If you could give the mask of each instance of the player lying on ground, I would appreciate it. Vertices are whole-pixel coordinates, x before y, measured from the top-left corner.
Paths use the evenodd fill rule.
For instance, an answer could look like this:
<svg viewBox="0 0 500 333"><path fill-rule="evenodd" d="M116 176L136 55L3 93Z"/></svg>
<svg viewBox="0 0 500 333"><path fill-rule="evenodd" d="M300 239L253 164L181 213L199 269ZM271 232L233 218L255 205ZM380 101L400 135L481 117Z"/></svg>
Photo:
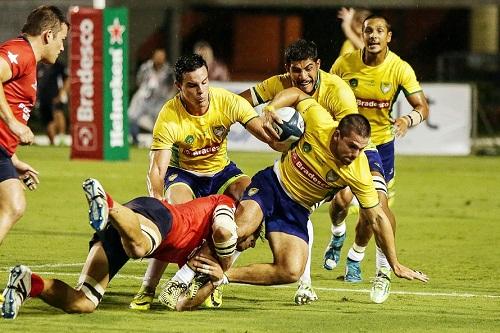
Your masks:
<svg viewBox="0 0 500 333"><path fill-rule="evenodd" d="M74 288L57 279L45 279L34 273L25 265L17 265L11 270L6 287L3 293L5 300L2 306L2 317L13 320L17 315L21 306L28 297L38 297L48 304L63 310L68 313L89 313L94 311L100 302L110 281L129 259L156 258L166 262L184 264L189 256L194 251L207 239L220 233L230 234L232 229L236 232L234 221L234 200L224 195L214 195L197 199L181 205L170 205L166 201L148 197L140 197L122 205L113 200L96 179L88 179L82 184L90 208L89 213L90 224L96 232L92 238L89 254L80 276L78 286ZM221 281L222 272L214 272L211 276L212 282L199 291L200 296L183 300L182 309L190 309L201 303ZM216 260L207 256L197 258L201 263ZM255 243L246 239L242 246L253 246ZM237 248L235 236L233 245Z"/></svg>

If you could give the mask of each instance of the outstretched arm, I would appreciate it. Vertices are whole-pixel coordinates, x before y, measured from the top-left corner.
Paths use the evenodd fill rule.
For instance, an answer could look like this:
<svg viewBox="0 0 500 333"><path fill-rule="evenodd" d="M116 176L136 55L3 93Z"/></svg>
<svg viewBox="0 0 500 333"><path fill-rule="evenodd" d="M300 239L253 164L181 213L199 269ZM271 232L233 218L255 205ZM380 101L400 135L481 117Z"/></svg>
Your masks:
<svg viewBox="0 0 500 333"><path fill-rule="evenodd" d="M346 38L353 44L356 49L361 49L365 46L363 40L360 36L362 31L357 32L353 30L352 22L353 22L355 11L355 9L351 8L347 8L343 7L338 12L337 17L342 20L341 27L343 31Z"/></svg>
<svg viewBox="0 0 500 333"><path fill-rule="evenodd" d="M160 200L163 199L164 191L164 180L172 154L171 150L162 149L164 150L154 150L150 151L150 164L147 176L147 183L149 195Z"/></svg>
<svg viewBox="0 0 500 333"><path fill-rule="evenodd" d="M399 263L396 252L394 237L389 219L387 217L383 211L381 205L367 209L362 209L362 213L367 219L371 225L376 239L377 245L381 248L396 276L410 280L416 279L425 282L429 281L427 275L409 268Z"/></svg>

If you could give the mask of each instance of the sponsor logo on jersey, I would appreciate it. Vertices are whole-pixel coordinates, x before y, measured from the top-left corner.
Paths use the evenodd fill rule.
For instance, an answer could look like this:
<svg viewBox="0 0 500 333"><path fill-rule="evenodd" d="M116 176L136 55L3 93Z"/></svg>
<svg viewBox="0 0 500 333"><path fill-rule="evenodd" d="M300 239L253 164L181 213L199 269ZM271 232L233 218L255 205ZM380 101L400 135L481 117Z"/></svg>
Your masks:
<svg viewBox="0 0 500 333"><path fill-rule="evenodd" d="M334 182L340 178L340 176L332 169L328 171L326 175L326 180L329 182Z"/></svg>
<svg viewBox="0 0 500 333"><path fill-rule="evenodd" d="M385 94L386 94L390 91L392 87L392 83L388 82L381 82L380 87L381 91Z"/></svg>
<svg viewBox="0 0 500 333"><path fill-rule="evenodd" d="M23 114L22 113L22 118L27 122L29 120L30 116L31 109L27 107L24 103L20 103L18 106L18 108L22 110Z"/></svg>
<svg viewBox="0 0 500 333"><path fill-rule="evenodd" d="M356 88L358 85L358 80L354 78L353 78L349 80L349 85L354 88Z"/></svg>
<svg viewBox="0 0 500 333"><path fill-rule="evenodd" d="M256 194L257 192L258 194L259 189L257 188L250 188L247 193L248 193L248 196L252 196Z"/></svg>
<svg viewBox="0 0 500 333"><path fill-rule="evenodd" d="M18 64L18 59L16 58L20 55L12 53L9 50L7 55L9 59L9 61L13 64Z"/></svg>
<svg viewBox="0 0 500 333"><path fill-rule="evenodd" d="M196 150L184 149L183 152L186 156L193 157L209 155L212 155L216 153L220 150L220 143L215 145L201 148Z"/></svg>
<svg viewBox="0 0 500 333"><path fill-rule="evenodd" d="M186 136L186 137L184 141L187 144L192 144L194 142L194 138L193 135L190 135Z"/></svg>
<svg viewBox="0 0 500 333"><path fill-rule="evenodd" d="M302 145L302 149L304 153L308 153L312 150L312 146L307 142L304 142L303 147Z"/></svg>
<svg viewBox="0 0 500 333"><path fill-rule="evenodd" d="M218 126L214 126L212 129L215 136L220 140L221 140L225 137L226 133L226 128L222 125Z"/></svg>
<svg viewBox="0 0 500 333"><path fill-rule="evenodd" d="M389 108L390 104L390 101L385 100L381 100L365 99L357 98L357 103L358 107L368 108L381 109Z"/></svg>
<svg viewBox="0 0 500 333"><path fill-rule="evenodd" d="M168 177L168 181L172 182L173 181L178 177L178 174L176 173L174 174L173 174Z"/></svg>
<svg viewBox="0 0 500 333"><path fill-rule="evenodd" d="M317 174L314 170L310 169L305 163L298 155L296 152L292 152L291 155L291 160L293 165L294 165L298 172L305 176L309 181L318 186L324 188L330 188L330 187L327 183L322 180L321 176Z"/></svg>

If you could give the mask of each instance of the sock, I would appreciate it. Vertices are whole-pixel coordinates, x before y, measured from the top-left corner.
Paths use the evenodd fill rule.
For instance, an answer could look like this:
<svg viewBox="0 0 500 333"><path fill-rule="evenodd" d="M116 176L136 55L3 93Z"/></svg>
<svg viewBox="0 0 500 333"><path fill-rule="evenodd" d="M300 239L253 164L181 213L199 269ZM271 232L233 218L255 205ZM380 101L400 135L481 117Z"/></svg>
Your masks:
<svg viewBox="0 0 500 333"><path fill-rule="evenodd" d="M111 210L113 208L114 204L114 202L111 196L106 192L105 195L106 193L106 200L108 205L108 209Z"/></svg>
<svg viewBox="0 0 500 333"><path fill-rule="evenodd" d="M43 291L44 287L44 282L42 278L38 275L33 273L31 275L31 289L29 295L31 297L36 297L40 295Z"/></svg>
<svg viewBox="0 0 500 333"><path fill-rule="evenodd" d="M333 235L338 237L344 235L346 232L346 224L344 220L341 224L337 225L333 225L332 223L331 231Z"/></svg>
<svg viewBox="0 0 500 333"><path fill-rule="evenodd" d="M232 256L232 260L231 265L233 265L240 255L242 253L239 251L235 250L235 251Z"/></svg>
<svg viewBox="0 0 500 333"><path fill-rule="evenodd" d="M172 279L173 280L183 283L187 285L192 281L196 273L186 264L184 264L176 273Z"/></svg>
<svg viewBox="0 0 500 333"><path fill-rule="evenodd" d="M385 255L381 249L377 246L376 247L376 267L377 273L382 267L390 270L391 270L391 268Z"/></svg>
<svg viewBox="0 0 500 333"><path fill-rule="evenodd" d="M359 262L363 260L365 253L365 251L366 247L359 246L355 242L352 247L349 250L348 255L348 259Z"/></svg>
<svg viewBox="0 0 500 333"><path fill-rule="evenodd" d="M302 275L299 280L299 284L311 284L311 261L312 247L314 235L313 226L311 220L308 220L307 227L309 239L308 246L308 257L303 274Z"/></svg>

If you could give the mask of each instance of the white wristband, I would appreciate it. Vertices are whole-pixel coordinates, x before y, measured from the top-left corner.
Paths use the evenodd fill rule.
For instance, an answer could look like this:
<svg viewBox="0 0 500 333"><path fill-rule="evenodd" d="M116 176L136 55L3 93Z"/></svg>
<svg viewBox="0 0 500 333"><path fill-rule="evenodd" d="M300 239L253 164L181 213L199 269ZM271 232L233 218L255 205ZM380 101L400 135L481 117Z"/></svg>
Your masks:
<svg viewBox="0 0 500 333"><path fill-rule="evenodd" d="M421 123L423 121L423 117L421 113L418 110L414 109L410 112L410 113L404 116L408 121L409 122L409 126L407 127L414 127Z"/></svg>

